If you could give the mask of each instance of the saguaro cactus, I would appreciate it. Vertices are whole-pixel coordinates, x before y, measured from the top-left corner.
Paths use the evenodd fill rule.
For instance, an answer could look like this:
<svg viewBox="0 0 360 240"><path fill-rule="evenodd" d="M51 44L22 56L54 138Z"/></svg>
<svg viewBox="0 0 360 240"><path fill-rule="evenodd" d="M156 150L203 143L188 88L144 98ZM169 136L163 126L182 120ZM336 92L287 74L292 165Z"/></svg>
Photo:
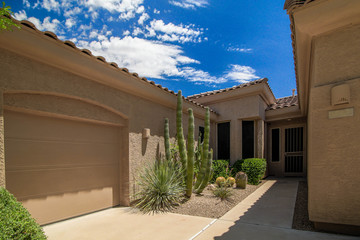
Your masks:
<svg viewBox="0 0 360 240"><path fill-rule="evenodd" d="M181 91L178 91L177 102L177 115L176 119L177 135L177 140L179 148L180 158L184 174L184 180L186 184L186 196L191 197L193 187L194 169L195 148L194 139L194 118L192 109L188 109L189 117L188 135L187 144L186 148L185 143L183 132L182 121L182 96ZM197 193L201 193L206 186L209 181L211 176L212 154L212 149L209 153L210 124L210 112L209 108L206 108L204 134L204 141L198 145L201 160L200 167L200 171L197 177L197 180L194 187Z"/></svg>
<svg viewBox="0 0 360 240"><path fill-rule="evenodd" d="M185 180L186 178L186 172L187 166L186 168L187 162L187 154L186 149L183 132L182 121L182 95L181 90L178 91L177 100L177 115L176 119L177 135L178 144L179 148L179 152L181 161L185 176Z"/></svg>
<svg viewBox="0 0 360 240"><path fill-rule="evenodd" d="M187 163L186 190L186 195L187 197L191 197L192 191L194 172L194 159L195 155L194 134L194 120L193 111L192 109L188 109L189 117L188 124L188 128L187 149Z"/></svg>
<svg viewBox="0 0 360 240"><path fill-rule="evenodd" d="M204 138L202 146L202 152L200 170L196 183L194 187L195 188L197 193L201 193L206 186L208 182L211 175L212 154L212 150L209 152L210 127L210 111L208 107L206 110L205 118L204 131Z"/></svg>
<svg viewBox="0 0 360 240"><path fill-rule="evenodd" d="M168 160L169 161L171 157L170 150L170 144L169 127L169 119L167 118L165 118L164 133L164 138L165 152L166 160Z"/></svg>

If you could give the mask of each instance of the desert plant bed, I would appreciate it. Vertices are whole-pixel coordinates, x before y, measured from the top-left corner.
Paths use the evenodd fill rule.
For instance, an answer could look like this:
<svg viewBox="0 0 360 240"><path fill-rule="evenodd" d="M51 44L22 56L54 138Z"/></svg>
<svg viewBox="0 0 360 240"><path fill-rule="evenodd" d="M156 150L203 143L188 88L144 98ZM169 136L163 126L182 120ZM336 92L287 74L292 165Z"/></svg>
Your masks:
<svg viewBox="0 0 360 240"><path fill-rule="evenodd" d="M263 179L259 185L247 185L245 189L232 188L232 194L229 199L225 200L220 200L220 198L214 196L213 192L206 187L202 193L203 194L192 194L191 198L184 203L178 206L170 212L181 214L206 217L211 218L219 218L234 207L257 189L263 184L267 181Z"/></svg>

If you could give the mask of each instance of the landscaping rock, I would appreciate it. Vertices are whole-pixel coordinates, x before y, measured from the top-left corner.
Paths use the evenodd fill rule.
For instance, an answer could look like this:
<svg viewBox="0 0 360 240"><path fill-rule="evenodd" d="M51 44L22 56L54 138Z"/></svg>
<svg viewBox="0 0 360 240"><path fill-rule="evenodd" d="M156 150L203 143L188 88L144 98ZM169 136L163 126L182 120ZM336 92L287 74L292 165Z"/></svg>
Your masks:
<svg viewBox="0 0 360 240"><path fill-rule="evenodd" d="M247 180L247 176L246 173L242 172L238 172L235 177L236 186L237 188L246 189Z"/></svg>
<svg viewBox="0 0 360 240"><path fill-rule="evenodd" d="M213 191L216 187L214 184L210 184L207 186L207 190Z"/></svg>

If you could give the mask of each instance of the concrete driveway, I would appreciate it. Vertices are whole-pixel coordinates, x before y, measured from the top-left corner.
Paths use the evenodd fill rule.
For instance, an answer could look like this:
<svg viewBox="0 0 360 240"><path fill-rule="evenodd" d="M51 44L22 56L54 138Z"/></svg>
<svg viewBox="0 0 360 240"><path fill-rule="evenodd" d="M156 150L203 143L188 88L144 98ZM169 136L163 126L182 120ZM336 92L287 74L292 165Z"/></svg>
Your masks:
<svg viewBox="0 0 360 240"><path fill-rule="evenodd" d="M45 226L44 230L49 240L96 240L114 239L131 240L142 240L146 239L167 240L180 240L189 239L214 220L214 219L176 214L169 213L165 214L145 215L131 208L112 208L109 209Z"/></svg>
<svg viewBox="0 0 360 240"><path fill-rule="evenodd" d="M131 208L113 208L64 221L45 226L44 229L46 234L50 240L64 239L69 240L75 239L78 240L84 239L89 240L93 239L110 240L114 239L135 240L153 239L160 240L208 240L212 239L219 240L277 240L281 239L298 240L355 240L360 238L341 235L313 232L295 230L291 228L294 208L296 197L298 184L298 180L290 179L283 179L279 180L269 180L235 207L219 219L215 219L169 213L168 214L144 215Z"/></svg>

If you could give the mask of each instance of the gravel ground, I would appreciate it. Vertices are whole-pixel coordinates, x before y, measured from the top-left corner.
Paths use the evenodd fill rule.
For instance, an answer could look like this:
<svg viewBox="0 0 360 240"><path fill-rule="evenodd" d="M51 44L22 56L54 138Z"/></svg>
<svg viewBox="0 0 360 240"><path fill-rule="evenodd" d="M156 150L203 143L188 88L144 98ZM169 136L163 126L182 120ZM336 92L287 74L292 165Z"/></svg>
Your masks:
<svg viewBox="0 0 360 240"><path fill-rule="evenodd" d="M303 181L300 181L299 183L296 202L295 206L292 229L293 228L294 229L310 231L315 231L313 223L309 221L308 210L308 193L307 182Z"/></svg>
<svg viewBox="0 0 360 240"><path fill-rule="evenodd" d="M211 190L205 189L201 195L193 194L191 198L186 202L175 208L170 212L177 213L186 215L199 216L213 218L219 218L222 216L240 202L262 185L266 180L262 180L262 181L258 186L253 185L247 185L246 189L242 189L232 188L232 196L227 200L220 201L220 198L214 196Z"/></svg>

